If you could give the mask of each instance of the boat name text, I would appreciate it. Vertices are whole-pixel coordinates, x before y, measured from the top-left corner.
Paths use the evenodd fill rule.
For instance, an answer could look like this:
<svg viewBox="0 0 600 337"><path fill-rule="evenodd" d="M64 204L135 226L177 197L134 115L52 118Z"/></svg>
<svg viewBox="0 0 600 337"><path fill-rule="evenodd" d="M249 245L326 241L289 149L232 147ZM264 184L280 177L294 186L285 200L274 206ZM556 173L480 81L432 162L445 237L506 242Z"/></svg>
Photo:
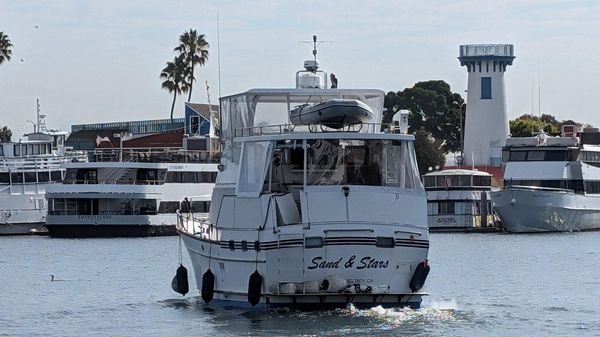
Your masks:
<svg viewBox="0 0 600 337"><path fill-rule="evenodd" d="M344 257L341 257L337 260L325 260L322 256L318 256L312 259L311 264L306 268L311 269L337 269L341 268L348 269L382 269L387 268L389 264L389 260L378 260L369 256L365 256L359 259L357 259L356 255L353 255L345 260L344 261Z"/></svg>

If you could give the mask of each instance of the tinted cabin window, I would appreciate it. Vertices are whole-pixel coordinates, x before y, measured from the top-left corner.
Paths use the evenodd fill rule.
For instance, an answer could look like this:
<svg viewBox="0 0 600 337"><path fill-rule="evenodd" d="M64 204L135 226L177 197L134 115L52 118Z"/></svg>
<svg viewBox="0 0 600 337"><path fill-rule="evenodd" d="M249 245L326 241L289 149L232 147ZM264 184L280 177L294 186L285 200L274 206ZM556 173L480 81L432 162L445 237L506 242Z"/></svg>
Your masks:
<svg viewBox="0 0 600 337"><path fill-rule="evenodd" d="M525 151L511 151L509 157L509 161L525 161L527 156L527 152Z"/></svg>
<svg viewBox="0 0 600 337"><path fill-rule="evenodd" d="M10 182L9 173L4 172L0 172L0 184L9 184Z"/></svg>
<svg viewBox="0 0 600 337"><path fill-rule="evenodd" d="M176 202L167 201L169 202L160 202L159 208L158 211L160 213L175 213L178 208L179 210L179 202L175 201Z"/></svg>
<svg viewBox="0 0 600 337"><path fill-rule="evenodd" d="M11 172L10 177L11 175L11 180L13 184L17 183L18 184L23 183L23 173L21 172Z"/></svg>
<svg viewBox="0 0 600 337"><path fill-rule="evenodd" d="M535 150L537 151L528 151L527 156L527 160L530 161L540 161L544 160L545 155L545 151L539 151Z"/></svg>
<svg viewBox="0 0 600 337"><path fill-rule="evenodd" d="M62 175L61 171L52 171L50 175L51 180L54 181L61 181L62 179Z"/></svg>
<svg viewBox="0 0 600 337"><path fill-rule="evenodd" d="M14 145L14 155L16 156L20 156L20 145Z"/></svg>
<svg viewBox="0 0 600 337"><path fill-rule="evenodd" d="M34 172L25 172L24 175L24 179L26 183L35 183L36 181L36 173Z"/></svg>
<svg viewBox="0 0 600 337"><path fill-rule="evenodd" d="M41 182L48 182L49 180L49 172L38 172L38 181Z"/></svg>

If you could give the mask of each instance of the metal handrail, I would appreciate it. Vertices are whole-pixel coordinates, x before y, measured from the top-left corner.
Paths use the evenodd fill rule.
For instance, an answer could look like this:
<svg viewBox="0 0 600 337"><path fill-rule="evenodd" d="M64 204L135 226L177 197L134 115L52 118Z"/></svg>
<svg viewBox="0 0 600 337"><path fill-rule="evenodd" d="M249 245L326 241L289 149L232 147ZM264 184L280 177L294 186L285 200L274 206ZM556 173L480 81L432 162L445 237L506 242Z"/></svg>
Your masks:
<svg viewBox="0 0 600 337"><path fill-rule="evenodd" d="M574 191L570 189L560 188L543 187L535 186L514 185L506 187L505 186L505 190L529 190L544 191L565 192L570 193L574 193Z"/></svg>
<svg viewBox="0 0 600 337"><path fill-rule="evenodd" d="M245 137L252 136L273 135L300 132L352 132L375 133L399 133L400 127L392 123L360 123L351 125L338 129L329 128L322 124L294 125L296 124L280 124L248 127L244 128L238 128L234 130L234 137Z"/></svg>

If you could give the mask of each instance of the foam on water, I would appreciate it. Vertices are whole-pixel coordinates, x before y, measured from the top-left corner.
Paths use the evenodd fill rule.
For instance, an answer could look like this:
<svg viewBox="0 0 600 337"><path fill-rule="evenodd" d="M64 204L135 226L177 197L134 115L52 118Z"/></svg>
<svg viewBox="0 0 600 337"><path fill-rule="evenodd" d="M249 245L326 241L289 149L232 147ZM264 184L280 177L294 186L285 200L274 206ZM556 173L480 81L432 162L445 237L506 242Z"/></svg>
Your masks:
<svg viewBox="0 0 600 337"><path fill-rule="evenodd" d="M384 321L393 324L400 324L410 322L417 323L440 322L454 322L460 318L457 314L458 305L454 298L449 300L437 301L432 302L428 305L416 310L408 308L385 308L379 306L363 310L357 309L351 305L349 309L353 315L370 317Z"/></svg>

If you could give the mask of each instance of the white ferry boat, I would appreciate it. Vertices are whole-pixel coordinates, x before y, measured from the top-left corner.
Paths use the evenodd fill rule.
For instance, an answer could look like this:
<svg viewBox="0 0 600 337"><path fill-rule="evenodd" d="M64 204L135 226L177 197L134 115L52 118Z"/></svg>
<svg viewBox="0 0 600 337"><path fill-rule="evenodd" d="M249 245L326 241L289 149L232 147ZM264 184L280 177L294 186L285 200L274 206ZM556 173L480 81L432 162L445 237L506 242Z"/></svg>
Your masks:
<svg viewBox="0 0 600 337"><path fill-rule="evenodd" d="M503 151L504 171L504 190L491 193L493 205L506 231L516 233L541 232L578 231L600 229L600 145L600 133L594 132L597 136L593 144L586 144L575 137L551 137L542 133L534 137L509 138Z"/></svg>
<svg viewBox="0 0 600 337"><path fill-rule="evenodd" d="M427 210L429 227L430 231L473 231L492 230L496 228L489 194L492 190L492 175L483 171L460 169L449 169L427 173L423 177L423 182L427 193L428 203Z"/></svg>
<svg viewBox="0 0 600 337"><path fill-rule="evenodd" d="M426 195L419 178L413 145L414 136L381 131L392 129L380 125L385 92L368 89L327 89L320 72L307 69L296 81L303 84L302 76L313 76L309 82L321 84L307 88L301 85L292 89L255 89L221 99L222 134L225 144L208 220L183 213L179 233L191 258L197 286L205 302L237 306L284 307L309 310L346 306L351 303L358 307L383 306L400 306L419 307L424 293L420 291L429 271L427 259L429 240L426 213ZM290 125L290 111L299 105L320 103L330 99L352 99L367 104L374 113L370 123L347 124L337 130L322 125ZM187 291L187 277L180 277L179 271L172 287L183 293Z"/></svg>
<svg viewBox="0 0 600 337"><path fill-rule="evenodd" d="M7 235L26 234L45 231L44 226L47 214L47 204L44 197L49 184L62 181L65 170L60 166L64 163L74 160L85 160L85 156L67 153L64 145L66 133L47 129L45 122L45 115L41 115L38 110L38 116L34 132L23 136L26 138L15 142L0 143L0 235Z"/></svg>
<svg viewBox="0 0 600 337"><path fill-rule="evenodd" d="M180 149L150 148L100 149L89 152L89 163L65 163L66 172L64 182L49 186L46 195L49 210L46 223L50 236L59 237L95 237L176 235L176 210L181 209L200 214L208 212L212 190L216 176L217 164L206 151L187 151Z"/></svg>

